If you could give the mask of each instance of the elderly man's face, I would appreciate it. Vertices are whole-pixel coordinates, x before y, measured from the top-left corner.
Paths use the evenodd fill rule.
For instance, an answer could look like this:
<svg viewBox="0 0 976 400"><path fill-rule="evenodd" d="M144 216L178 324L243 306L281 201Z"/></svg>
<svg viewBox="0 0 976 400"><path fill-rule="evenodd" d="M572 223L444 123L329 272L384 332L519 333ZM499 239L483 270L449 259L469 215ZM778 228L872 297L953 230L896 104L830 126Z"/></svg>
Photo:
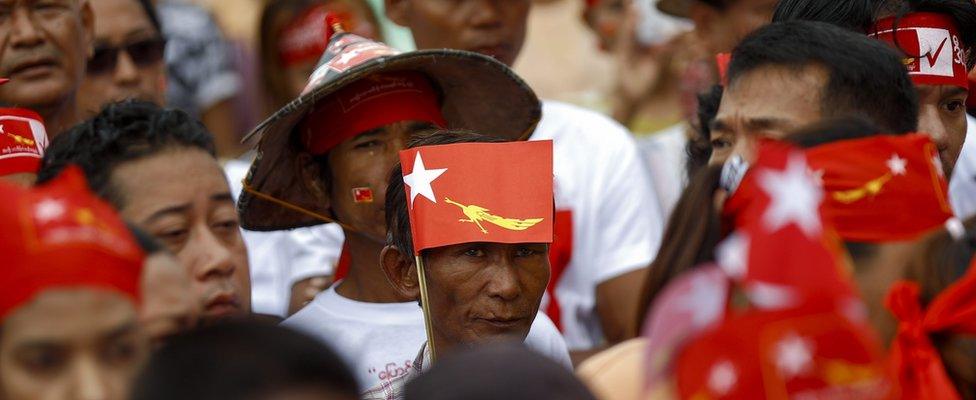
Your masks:
<svg viewBox="0 0 976 400"><path fill-rule="evenodd" d="M72 100L85 71L85 61L91 49L94 23L93 13L87 0L0 0L0 75L12 80L0 88L0 101L8 104L28 107L43 111Z"/></svg>
<svg viewBox="0 0 976 400"><path fill-rule="evenodd" d="M524 340L536 315L550 276L550 268L547 244L468 243L442 247L425 251L425 257L430 310L433 317L433 327L436 337L449 345L466 345L498 340Z"/></svg>
<svg viewBox="0 0 976 400"><path fill-rule="evenodd" d="M511 66L517 57L525 40L527 20L530 4L530 0L387 0L387 16L396 23L410 28L418 48L424 49L437 48L445 48L465 50L485 54Z"/></svg>

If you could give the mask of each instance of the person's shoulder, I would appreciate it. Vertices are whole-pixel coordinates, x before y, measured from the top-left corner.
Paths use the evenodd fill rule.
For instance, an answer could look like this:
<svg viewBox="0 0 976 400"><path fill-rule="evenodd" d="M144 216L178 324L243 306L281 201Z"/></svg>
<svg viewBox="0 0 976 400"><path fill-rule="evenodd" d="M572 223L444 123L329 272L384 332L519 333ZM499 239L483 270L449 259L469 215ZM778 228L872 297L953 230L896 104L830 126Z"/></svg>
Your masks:
<svg viewBox="0 0 976 400"><path fill-rule="evenodd" d="M624 126L607 116L592 110L563 102L547 100L543 101L542 116L536 135L541 139L552 139L557 140L571 135L575 141L590 143L599 143L610 146L615 145L622 145L633 146L633 140L629 132Z"/></svg>
<svg viewBox="0 0 976 400"><path fill-rule="evenodd" d="M576 373L587 385L593 392L602 398L613 399L640 398L639 394L643 388L641 384L644 380L646 367L645 363L647 344L647 338L640 337L623 342L594 355L586 360L577 368Z"/></svg>

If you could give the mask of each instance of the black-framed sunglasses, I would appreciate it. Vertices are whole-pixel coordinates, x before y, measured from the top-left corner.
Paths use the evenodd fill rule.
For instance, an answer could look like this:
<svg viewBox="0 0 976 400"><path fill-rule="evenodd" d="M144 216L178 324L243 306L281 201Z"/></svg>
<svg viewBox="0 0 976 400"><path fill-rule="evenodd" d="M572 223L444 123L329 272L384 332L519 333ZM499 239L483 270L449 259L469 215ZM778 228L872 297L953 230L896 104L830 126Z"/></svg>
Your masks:
<svg viewBox="0 0 976 400"><path fill-rule="evenodd" d="M161 38L150 39L142 40L121 46L116 47L112 46L99 46L95 48L93 55L87 62L87 73L95 75L114 72L118 63L118 59L120 52L126 52L135 64L139 67L147 67L159 62L163 59L166 41Z"/></svg>

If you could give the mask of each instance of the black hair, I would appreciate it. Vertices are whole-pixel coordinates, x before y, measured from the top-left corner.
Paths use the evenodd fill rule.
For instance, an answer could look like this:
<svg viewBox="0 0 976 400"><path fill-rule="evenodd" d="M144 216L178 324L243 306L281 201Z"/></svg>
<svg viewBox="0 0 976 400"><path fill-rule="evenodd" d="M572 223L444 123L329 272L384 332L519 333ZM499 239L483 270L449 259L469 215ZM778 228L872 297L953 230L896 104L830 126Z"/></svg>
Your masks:
<svg viewBox="0 0 976 400"><path fill-rule="evenodd" d="M570 371L544 356L536 353L519 344L489 344L446 357L426 372L407 384L404 399L409 400L451 400L455 399L478 400L596 400L594 396L580 380ZM471 367L484 371L490 373L472 373Z"/></svg>
<svg viewBox="0 0 976 400"><path fill-rule="evenodd" d="M779 0L773 15L772 22L778 22L795 20L814 21L829 23L859 33L866 33L873 28L878 5L876 0Z"/></svg>
<svg viewBox="0 0 976 400"><path fill-rule="evenodd" d="M135 225L129 222L125 222L128 229L135 239L142 251L148 256L154 255L158 253L167 251L154 237Z"/></svg>
<svg viewBox="0 0 976 400"><path fill-rule="evenodd" d="M391 172L385 200L385 215L387 226L387 244L394 247L403 254L408 256L413 255L412 235L402 174L402 167L398 162ZM506 142L507 140L500 138L462 130L439 130L424 134L416 135L408 144L406 148L463 143L497 143Z"/></svg>
<svg viewBox="0 0 976 400"><path fill-rule="evenodd" d="M698 104L697 113L697 126L695 129L693 137L688 141L686 148L686 152L688 156L686 162L686 176L689 180L697 174L697 172L707 165L712 153L711 140L711 124L714 120L719 110L724 89L721 85L713 85L710 89L697 95Z"/></svg>
<svg viewBox="0 0 976 400"><path fill-rule="evenodd" d="M163 30L158 13L153 3L153 0L138 0L139 4L145 13L150 22L158 33L162 35Z"/></svg>
<svg viewBox="0 0 976 400"><path fill-rule="evenodd" d="M150 360L137 379L131 400L170 400L262 399L283 391L318 390L348 398L358 398L359 390L354 376L339 356L322 343L308 336L277 325L252 321L238 321L219 324L171 338Z"/></svg>
<svg viewBox="0 0 976 400"><path fill-rule="evenodd" d="M124 194L115 189L110 180L112 171L120 164L160 153L175 147L184 147L200 149L215 157L215 144L212 136L203 125L181 110L160 107L150 102L135 100L107 104L98 114L55 137L46 150L38 175L38 184L51 180L69 165L77 165L82 169L93 192L110 202L118 209L124 206Z"/></svg>
<svg viewBox="0 0 976 400"><path fill-rule="evenodd" d="M869 118L885 132L896 133L917 131L919 106L917 93L901 61L902 57L896 51L886 44L826 23L806 21L789 21L770 24L747 36L734 50L728 71L729 86L733 87L740 77L762 67L772 65L800 69L810 66L818 66L828 70L828 81L819 94L822 114L826 117L857 115Z"/></svg>

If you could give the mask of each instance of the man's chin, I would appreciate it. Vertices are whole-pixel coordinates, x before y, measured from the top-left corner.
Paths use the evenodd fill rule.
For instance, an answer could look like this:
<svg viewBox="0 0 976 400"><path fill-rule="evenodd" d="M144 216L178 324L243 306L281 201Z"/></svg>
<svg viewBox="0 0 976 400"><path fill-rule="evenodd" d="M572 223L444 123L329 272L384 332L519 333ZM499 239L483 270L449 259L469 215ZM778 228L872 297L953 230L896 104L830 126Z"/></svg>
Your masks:
<svg viewBox="0 0 976 400"><path fill-rule="evenodd" d="M61 103L70 97L74 88L63 79L55 77L40 80L20 81L11 80L0 89L0 102L10 106L18 106L30 108L41 108Z"/></svg>

